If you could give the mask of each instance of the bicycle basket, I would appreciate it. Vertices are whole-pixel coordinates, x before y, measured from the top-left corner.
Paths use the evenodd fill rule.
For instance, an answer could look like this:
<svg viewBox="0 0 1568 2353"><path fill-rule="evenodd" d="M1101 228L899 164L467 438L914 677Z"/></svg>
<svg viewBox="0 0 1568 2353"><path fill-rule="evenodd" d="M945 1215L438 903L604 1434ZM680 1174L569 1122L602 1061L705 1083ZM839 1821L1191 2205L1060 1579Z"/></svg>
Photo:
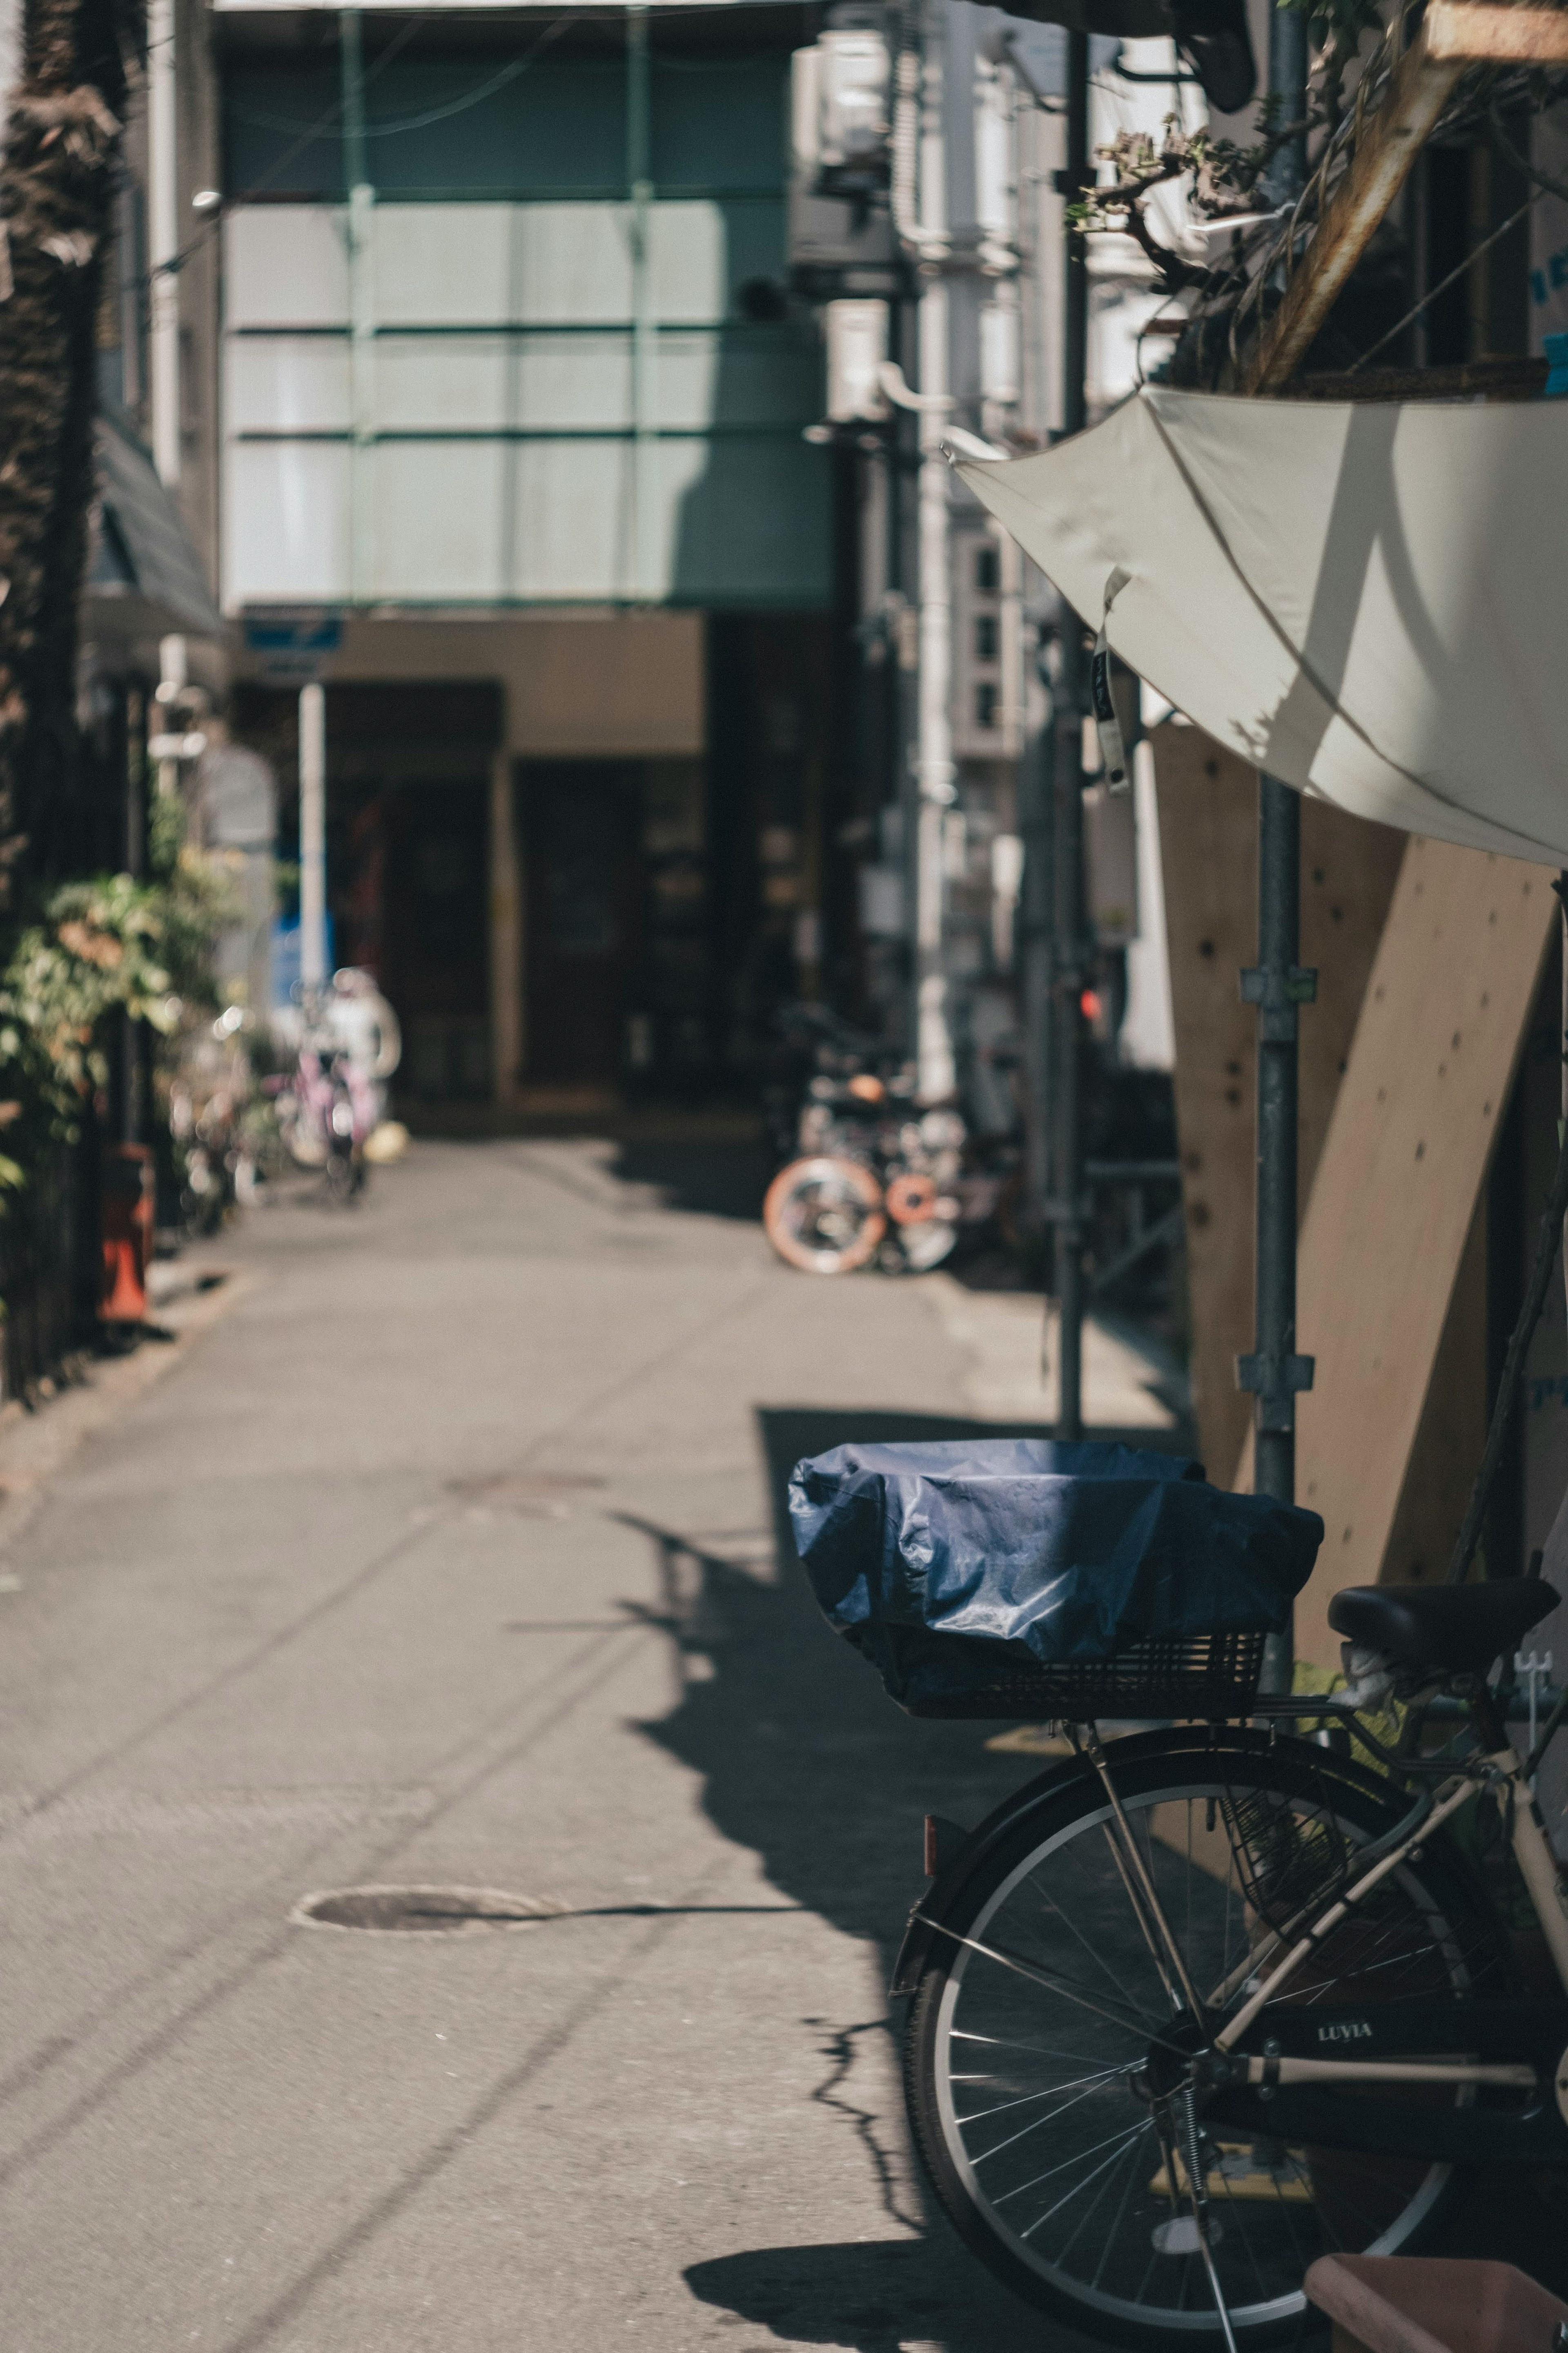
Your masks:
<svg viewBox="0 0 1568 2353"><path fill-rule="evenodd" d="M1259 1788L1226 1795L1221 1804L1241 1887L1249 1905L1268 1928L1282 1936L1339 1896L1349 1882L1351 1845L1332 1815L1326 1788L1320 1813L1306 1819L1290 1800Z"/></svg>
<svg viewBox="0 0 1568 2353"><path fill-rule="evenodd" d="M980 1438L959 1441L847 1445L795 1467L789 1507L800 1556L828 1622L877 1667L891 1697L914 1715L958 1717L1213 1717L1245 1714L1256 1690L1265 1636L1289 1623L1291 1599L1306 1581L1323 1533L1321 1518L1268 1497L1232 1494L1208 1486L1197 1463L1121 1446Z"/></svg>
<svg viewBox="0 0 1568 2353"><path fill-rule="evenodd" d="M1072 1720L1141 1720L1163 1717L1222 1718L1246 1715L1256 1694L1266 1640L1261 1634L1210 1634L1133 1644L1103 1662L1041 1665L1026 1660L1006 1662L966 1690L954 1691L952 1658L936 1656L942 1637L930 1641L923 1660L910 1660L900 1704L910 1715L921 1718ZM993 1648L953 1643L952 1649Z"/></svg>

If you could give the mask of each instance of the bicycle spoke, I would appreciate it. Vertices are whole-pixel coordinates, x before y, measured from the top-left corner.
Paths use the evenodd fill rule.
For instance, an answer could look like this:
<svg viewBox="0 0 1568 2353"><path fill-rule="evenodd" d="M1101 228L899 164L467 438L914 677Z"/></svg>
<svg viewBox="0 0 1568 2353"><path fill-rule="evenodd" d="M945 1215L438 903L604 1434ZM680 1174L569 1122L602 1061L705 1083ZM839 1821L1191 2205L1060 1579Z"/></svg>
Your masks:
<svg viewBox="0 0 1568 2353"><path fill-rule="evenodd" d="M1100 2206L1105 2196L1113 2184L1115 2169L1113 2166L1110 2170L1100 2168L1105 2175L1100 2188L1088 2208L1083 2212L1069 2236L1058 2252L1058 2261L1065 2266L1072 2249ZM1133 2142L1131 2148L1135 2156L1138 2144Z"/></svg>
<svg viewBox="0 0 1568 2353"><path fill-rule="evenodd" d="M1094 1947L1079 1927L1053 1899L1045 1897L1036 1887L1034 1892L1061 1921L1107 1978L1132 2012L1152 2027L1159 2021L1149 2018L1133 1994L1111 1968L1104 1955Z"/></svg>
<svg viewBox="0 0 1568 2353"><path fill-rule="evenodd" d="M1142 2039L1148 2031L1144 2021L1135 2018L1121 2018L1066 1982L1047 1976L1037 1968L994 1947L983 1944L940 1923L932 1923L942 1936L1052 1992L1058 1994Z"/></svg>
<svg viewBox="0 0 1568 2353"><path fill-rule="evenodd" d="M1041 2228L1084 2189L1097 2178L1118 2160L1113 2156L1084 2181L1068 2192L1034 2223L1027 2226L1020 2235L1026 2241L1031 2237L1034 2232Z"/></svg>
<svg viewBox="0 0 1568 2353"><path fill-rule="evenodd" d="M977 2167L1060 2116L1092 2096L1092 2087L1079 2094L1046 2116L1035 2118L1006 2139L973 2158L971 2162ZM975 2120L961 2119L960 2124Z"/></svg>
<svg viewBox="0 0 1568 2353"><path fill-rule="evenodd" d="M1135 2141L1128 2151L1131 2160L1115 2220L1102 2244L1100 2260L1090 2283L1091 2287L1099 2288L1108 2258L1118 2237L1137 2178L1139 2167L1139 2146Z"/></svg>
<svg viewBox="0 0 1568 2353"><path fill-rule="evenodd" d="M1093 2088L1122 2073L1121 2069L1111 2067L1093 2075L1047 2086L1000 2104L995 2107L955 2119L963 2126L967 2126L1061 2091L1077 2091L1082 2086ZM990 2077L973 2077L956 2074L950 2077L951 2082L982 2082L997 2080Z"/></svg>
<svg viewBox="0 0 1568 2353"><path fill-rule="evenodd" d="M1071 2063L1080 2063L1085 2054L1080 2052L1069 2052L1052 2046L1044 2046L1019 2041L1015 2038L980 2035L954 2028L951 2039L955 2042L962 2041L975 2042L1004 2049L1017 2050L1027 2054L1067 2060Z"/></svg>
<svg viewBox="0 0 1568 2353"><path fill-rule="evenodd" d="M999 2205L1022 2195L1044 2182L1052 2179L1074 2164L1081 2163L1113 2144L1120 2148L1131 2137L1153 2128L1149 2119L1145 2118L1089 2146L998 2196L995 2202Z"/></svg>
<svg viewBox="0 0 1568 2353"><path fill-rule="evenodd" d="M1105 1910L1108 1896L1114 1899L1119 1921L1123 1926L1130 1921L1138 1933L1118 1946L1117 1957L1125 1970L1130 1957L1153 1975L1154 2008L1143 1997L1129 1994L1148 2033L1156 2034L1158 2024L1171 2014L1173 1993L1163 1956L1144 1917L1142 1901L1133 1889L1110 1832L1112 1825L1100 1821L1103 1842L1093 1847L1095 1856L1110 1855L1113 1878L1095 1867L1077 1846L1067 1852L1083 1891L1083 1911L1097 1919ZM1087 1838L1080 1845L1090 1846Z"/></svg>
<svg viewBox="0 0 1568 2353"><path fill-rule="evenodd" d="M1222 2162L1220 2175L1227 2220L1227 2230L1235 2230L1244 2247L1255 2278L1260 2301L1267 2301L1268 2293L1245 2221L1239 2215L1243 2201L1237 2199L1227 2177L1224 2173Z"/></svg>

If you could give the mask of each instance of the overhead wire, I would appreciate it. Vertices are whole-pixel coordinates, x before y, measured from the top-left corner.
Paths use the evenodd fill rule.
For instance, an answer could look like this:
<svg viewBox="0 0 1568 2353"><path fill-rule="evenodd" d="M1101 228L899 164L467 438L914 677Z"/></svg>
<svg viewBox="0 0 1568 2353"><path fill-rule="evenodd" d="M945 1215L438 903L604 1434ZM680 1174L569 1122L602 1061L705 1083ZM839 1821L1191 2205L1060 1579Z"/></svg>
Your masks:
<svg viewBox="0 0 1568 2353"><path fill-rule="evenodd" d="M365 122L363 134L366 139L395 136L426 128L463 113L521 78L570 20L558 19L522 57L511 60L482 85L448 102L392 122ZM347 139L347 130L308 126L234 102L229 110L237 119L254 126L286 132L301 132L308 142L320 137ZM332 121L342 113L342 104L332 110Z"/></svg>
<svg viewBox="0 0 1568 2353"><path fill-rule="evenodd" d="M1477 260L1521 221L1545 191L1537 187L1513 213L1464 257L1460 263L1426 293L1345 372L1352 376L1427 309L1439 297L1467 274Z"/></svg>
<svg viewBox="0 0 1568 2353"><path fill-rule="evenodd" d="M261 175L235 195L226 199L201 226L195 237L164 262L142 272L127 283L140 292L149 290L153 280L160 275L176 275L217 230L227 209L258 195L332 122L342 114L343 102L341 96L315 124L310 125ZM365 83L374 79L414 37L424 19L416 16L403 28L363 77Z"/></svg>
<svg viewBox="0 0 1568 2353"><path fill-rule="evenodd" d="M340 96L312 124L298 126L300 135L258 177L231 196L226 196L193 238L165 262L141 273L129 283L140 291L149 289L155 276L178 273L215 233L227 212L261 193L303 151L321 137L344 135L333 128L342 116L343 101ZM514 80L586 12L576 8L555 20L519 59L510 61L505 79ZM427 20L417 15L401 30L363 75L362 86L368 86L393 62ZM478 94L471 94L462 105L478 102ZM395 128L421 127L416 121Z"/></svg>

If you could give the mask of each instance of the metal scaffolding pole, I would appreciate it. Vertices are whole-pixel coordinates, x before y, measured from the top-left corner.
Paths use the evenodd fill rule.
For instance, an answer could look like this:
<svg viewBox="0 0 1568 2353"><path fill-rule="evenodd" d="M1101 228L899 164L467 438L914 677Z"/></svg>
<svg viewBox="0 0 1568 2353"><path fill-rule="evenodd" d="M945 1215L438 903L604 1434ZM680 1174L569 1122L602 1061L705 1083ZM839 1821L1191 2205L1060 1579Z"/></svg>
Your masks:
<svg viewBox="0 0 1568 2353"><path fill-rule="evenodd" d="M1288 786L1265 773L1259 778L1258 962L1241 975L1242 997L1258 1008L1257 1103L1257 1197L1254 1352L1237 1360L1237 1384L1255 1395L1255 1493L1294 1502L1296 1396L1312 1386L1312 1358L1296 1353L1299 1123L1299 1007L1315 997L1316 974L1300 966L1300 798ZM1306 19L1278 6L1269 15L1269 87L1285 121L1300 121L1305 112L1308 65ZM1269 195L1276 205L1293 201L1305 181L1305 134L1280 151L1272 166ZM1269 1640L1262 1687L1278 1693L1291 1688L1294 1636L1289 1630Z"/></svg>
<svg viewBox="0 0 1568 2353"><path fill-rule="evenodd" d="M1315 997L1316 974L1297 964L1300 949L1300 800L1294 790L1268 775L1259 779L1258 965L1242 973L1242 997L1259 1008L1258 1040L1256 1293L1255 1352L1238 1361L1240 1386L1255 1393L1255 1493L1294 1501L1295 1397L1311 1385L1312 1360L1295 1353L1298 1167L1299 1007Z"/></svg>
<svg viewBox="0 0 1568 2353"><path fill-rule="evenodd" d="M374 233L375 192L369 173L364 109L362 11L357 6L340 12L340 72L343 128L344 178L347 201L347 252L351 325L350 372L352 440L350 458L350 600L356 605L370 602L374 590L374 558L375 405L374 395L375 325Z"/></svg>
<svg viewBox="0 0 1568 2353"><path fill-rule="evenodd" d="M1055 1282L1058 1317L1058 1439L1074 1441L1082 1436L1082 1327L1084 1306L1084 1198L1080 1092L1082 999L1089 952L1084 907L1082 730L1086 669L1081 622L1063 603L1056 714L1054 879L1056 923L1053 1190L1055 1227ZM1066 228L1062 429L1064 438L1081 431L1087 420L1088 256L1083 234L1069 224ZM1067 146L1063 187L1070 204L1092 179L1089 153L1089 44L1086 33L1068 33Z"/></svg>
<svg viewBox="0 0 1568 2353"><path fill-rule="evenodd" d="M151 422L153 459L161 480L171 489L180 481L182 453L182 403L180 353L178 146L175 10L173 0L151 0L147 18L148 232L150 273L148 284Z"/></svg>
<svg viewBox="0 0 1568 2353"><path fill-rule="evenodd" d="M1018 772L1018 823L1025 850L1016 932L1016 952L1025 1099L1025 1225L1034 1232L1046 1211L1051 1196L1049 1118L1053 1095L1054 823L1055 723L1054 705L1038 728L1027 728ZM1054 682L1047 677L1042 682L1054 694Z"/></svg>
<svg viewBox="0 0 1568 2353"><path fill-rule="evenodd" d="M956 1086L947 965L945 847L946 813L957 798L952 740L952 565L949 465L942 445L950 397L950 310L948 286L940 266L948 233L944 89L946 68L946 0L928 0L923 20L919 149L919 223L923 249L917 309L920 465L917 493L919 635L914 934L918 1099L928 1103L947 1100Z"/></svg>
<svg viewBox="0 0 1568 2353"><path fill-rule="evenodd" d="M299 702L300 837L300 981L308 1011L313 1019L318 999L327 982L326 826L326 746L324 688L314 681L301 688Z"/></svg>

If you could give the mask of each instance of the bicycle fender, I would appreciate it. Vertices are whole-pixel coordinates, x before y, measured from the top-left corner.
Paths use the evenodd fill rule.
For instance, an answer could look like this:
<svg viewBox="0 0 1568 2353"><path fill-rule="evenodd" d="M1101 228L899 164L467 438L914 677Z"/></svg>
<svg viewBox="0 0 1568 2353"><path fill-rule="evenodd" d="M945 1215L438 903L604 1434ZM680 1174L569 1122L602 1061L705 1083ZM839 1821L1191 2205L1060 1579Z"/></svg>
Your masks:
<svg viewBox="0 0 1568 2353"><path fill-rule="evenodd" d="M894 2000L916 1991L942 1922L982 1863L1028 1819L1077 1788L1098 1788L1098 1778L1088 1757L1063 1757L1003 1799L946 1862L911 1910L889 1983L889 1993ZM1278 1736L1250 1725L1171 1725L1116 1740L1106 1753L1110 1770L1156 1755L1176 1757L1211 1750L1217 1756L1260 1756ZM1387 1786L1347 1757L1335 1757L1328 1771L1355 1786L1360 1794L1389 1802ZM1321 1750L1313 1756L1321 1770L1326 1763Z"/></svg>
<svg viewBox="0 0 1568 2353"><path fill-rule="evenodd" d="M909 1997L916 1991L938 1926L971 1878L1003 1840L1011 1837L1031 1814L1054 1804L1068 1791L1098 1786L1095 1771L1086 1758L1072 1756L1041 1773L1005 1798L950 1857L911 1910L889 1980L889 1998ZM1268 1735L1236 1725L1224 1726L1216 1739L1216 1726L1194 1725L1160 1729L1119 1739L1109 1753L1109 1763L1133 1762L1152 1754L1189 1755L1195 1749L1257 1750L1267 1748Z"/></svg>

